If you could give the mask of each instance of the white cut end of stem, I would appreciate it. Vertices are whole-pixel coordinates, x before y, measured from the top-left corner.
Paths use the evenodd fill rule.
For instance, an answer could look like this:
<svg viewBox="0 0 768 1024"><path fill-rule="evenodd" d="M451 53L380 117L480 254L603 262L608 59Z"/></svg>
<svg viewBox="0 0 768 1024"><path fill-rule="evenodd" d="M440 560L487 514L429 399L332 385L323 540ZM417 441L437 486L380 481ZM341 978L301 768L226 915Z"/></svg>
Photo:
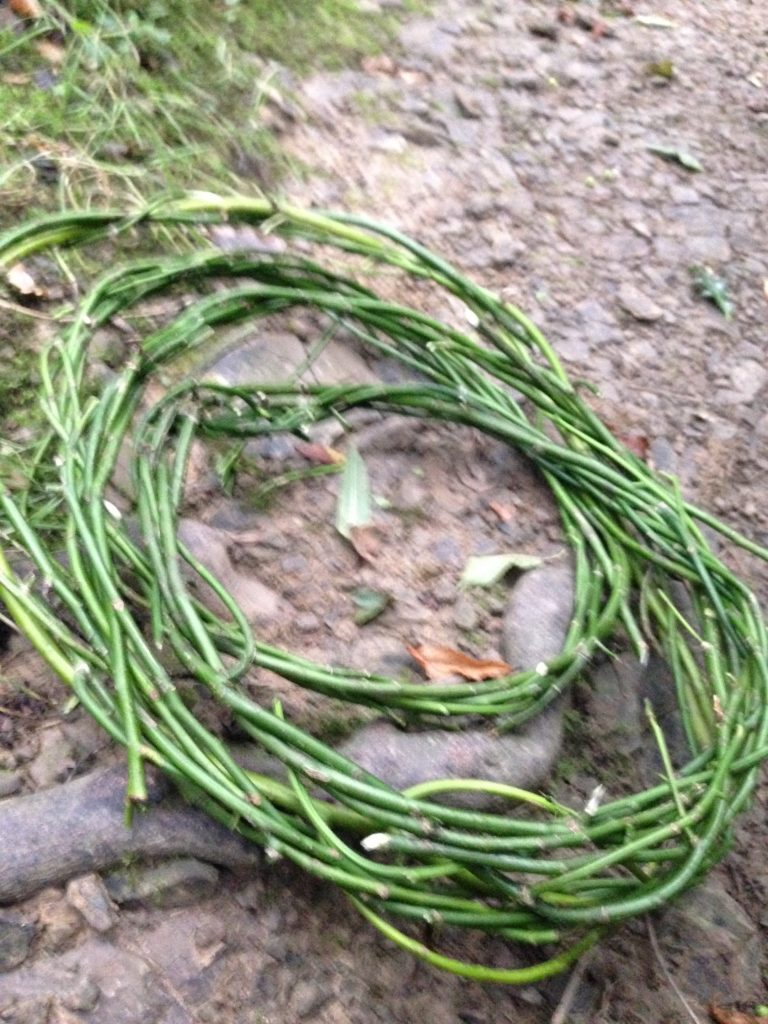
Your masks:
<svg viewBox="0 0 768 1024"><path fill-rule="evenodd" d="M548 667L545 662L541 662L536 665L535 670L536 674L544 678L548 673Z"/></svg>
<svg viewBox="0 0 768 1024"><path fill-rule="evenodd" d="M107 499L104 499L103 504L106 511L112 518L118 521L122 520L122 513L116 505Z"/></svg>
<svg viewBox="0 0 768 1024"><path fill-rule="evenodd" d="M604 785L598 784L595 788L590 796L585 808L584 812L586 816L591 817L596 813L606 793L606 789Z"/></svg>
<svg viewBox="0 0 768 1024"><path fill-rule="evenodd" d="M465 314L467 322L474 328L478 327L480 322L479 318L475 312L471 309L467 309Z"/></svg>
<svg viewBox="0 0 768 1024"><path fill-rule="evenodd" d="M375 851L386 847L390 844L391 838L387 833L374 833L364 838L361 842L362 847L367 851Z"/></svg>

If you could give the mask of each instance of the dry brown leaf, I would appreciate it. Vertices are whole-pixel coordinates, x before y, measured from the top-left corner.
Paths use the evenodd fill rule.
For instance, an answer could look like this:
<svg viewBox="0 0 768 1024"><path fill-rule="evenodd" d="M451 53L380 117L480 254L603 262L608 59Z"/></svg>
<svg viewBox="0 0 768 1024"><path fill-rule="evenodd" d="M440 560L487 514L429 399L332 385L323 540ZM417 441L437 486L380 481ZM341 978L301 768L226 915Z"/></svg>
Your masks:
<svg viewBox="0 0 768 1024"><path fill-rule="evenodd" d="M2 76L1 80L3 84L11 86L24 86L29 84L31 80L31 76L29 74L19 73L10 73Z"/></svg>
<svg viewBox="0 0 768 1024"><path fill-rule="evenodd" d="M311 462L323 465L339 465L345 463L345 458L344 454L333 448L315 443L299 442L295 444L295 451L301 456Z"/></svg>
<svg viewBox="0 0 768 1024"><path fill-rule="evenodd" d="M57 43L50 40L41 40L35 43L35 48L42 57L51 64L57 66L61 65L64 61L65 57L65 49Z"/></svg>
<svg viewBox="0 0 768 1024"><path fill-rule="evenodd" d="M28 296L44 297L46 293L38 284L22 263L17 263L8 270L7 275L7 280L10 286L21 295Z"/></svg>
<svg viewBox="0 0 768 1024"><path fill-rule="evenodd" d="M498 517L501 522L510 522L513 517L513 512L509 507L499 502L491 501L489 504L489 509Z"/></svg>
<svg viewBox="0 0 768 1024"><path fill-rule="evenodd" d="M761 1018L732 1009L726 1009L710 1003L709 1010L710 1016L716 1024L764 1024L765 1018Z"/></svg>
<svg viewBox="0 0 768 1024"><path fill-rule="evenodd" d="M41 17L43 12L38 0L10 0L9 5L12 12L21 18L28 18L33 19Z"/></svg>
<svg viewBox="0 0 768 1024"><path fill-rule="evenodd" d="M376 528L370 525L364 526L353 526L349 528L349 535L348 539L354 549L360 558L368 562L374 562L380 551L380 541L376 533Z"/></svg>
<svg viewBox="0 0 768 1024"><path fill-rule="evenodd" d="M453 675L458 675L473 681L480 681L500 678L509 674L513 671L511 666L501 661L476 659L446 646L427 644L407 648L408 653L419 663L428 679L437 680Z"/></svg>
<svg viewBox="0 0 768 1024"><path fill-rule="evenodd" d="M627 449L644 462L648 461L650 450L650 442L648 437L643 434L636 434L622 435L620 434L616 437L624 444Z"/></svg>

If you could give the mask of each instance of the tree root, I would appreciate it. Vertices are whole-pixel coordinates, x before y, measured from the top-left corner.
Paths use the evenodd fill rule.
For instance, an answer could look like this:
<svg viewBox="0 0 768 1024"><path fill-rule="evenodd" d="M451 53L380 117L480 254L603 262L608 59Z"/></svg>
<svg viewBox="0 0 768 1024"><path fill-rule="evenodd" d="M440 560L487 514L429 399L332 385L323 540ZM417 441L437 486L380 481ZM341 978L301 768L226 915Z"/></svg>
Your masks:
<svg viewBox="0 0 768 1024"><path fill-rule="evenodd" d="M136 808L131 826L126 828L124 813L126 779L122 766L97 771L52 788L0 802L0 905L22 900L48 885L60 883L74 876L107 868L127 859L189 855L233 869L245 870L260 863L260 851L173 794L171 784L154 770L148 770L149 801L145 808Z"/></svg>

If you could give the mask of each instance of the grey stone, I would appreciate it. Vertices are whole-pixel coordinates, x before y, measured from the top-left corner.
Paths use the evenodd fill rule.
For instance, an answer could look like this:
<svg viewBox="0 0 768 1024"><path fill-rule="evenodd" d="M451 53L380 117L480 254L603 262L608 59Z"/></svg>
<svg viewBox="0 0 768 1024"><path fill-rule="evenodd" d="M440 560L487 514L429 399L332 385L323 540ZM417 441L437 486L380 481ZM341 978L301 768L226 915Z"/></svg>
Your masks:
<svg viewBox="0 0 768 1024"><path fill-rule="evenodd" d="M302 1020L315 1014L327 1004L333 994L322 986L328 982L322 977L316 980L300 979L294 988L291 998L291 1004L296 1015Z"/></svg>
<svg viewBox="0 0 768 1024"><path fill-rule="evenodd" d="M466 117L472 119L478 119L482 117L484 112L483 106L478 97L474 92L463 87L457 87L454 91L454 97L457 106L461 114Z"/></svg>
<svg viewBox="0 0 768 1024"><path fill-rule="evenodd" d="M518 670L533 668L541 662L545 662L560 653L572 615L574 578L570 563L562 562L542 566L525 573L511 590L503 624L503 641L506 660Z"/></svg>
<svg viewBox="0 0 768 1024"><path fill-rule="evenodd" d="M762 364L752 359L744 359L735 362L731 370L731 381L739 402L751 402L758 394L768 379L768 369Z"/></svg>
<svg viewBox="0 0 768 1024"><path fill-rule="evenodd" d="M312 632L320 627L320 620L316 614L312 612L304 612L296 615L294 619L294 625L297 630L302 633L307 633Z"/></svg>
<svg viewBox="0 0 768 1024"><path fill-rule="evenodd" d="M113 900L120 905L170 908L187 906L211 897L218 887L219 873L215 867L191 857L171 859L152 867L143 866L111 873L105 879L106 887Z"/></svg>
<svg viewBox="0 0 768 1024"><path fill-rule="evenodd" d="M8 972L23 962L29 953L35 930L33 926L9 919L0 918L0 972Z"/></svg>
<svg viewBox="0 0 768 1024"><path fill-rule="evenodd" d="M613 740L621 739L620 748L626 753L631 753L643 743L642 728L642 709L640 697L640 684L644 669L636 659L627 655L623 658L602 663L590 676L592 687L590 698L589 717L590 727L597 736Z"/></svg>
<svg viewBox="0 0 768 1024"><path fill-rule="evenodd" d="M78 911L89 926L96 931L101 933L109 931L117 921L117 915L103 881L98 874L93 873L70 880L66 888L67 901Z"/></svg>
<svg viewBox="0 0 768 1024"><path fill-rule="evenodd" d="M677 981L686 992L694 992L702 1003L713 1001L723 1004L738 1000L750 1001L762 998L761 973L762 943L759 928L725 889L721 879L710 875L701 884L660 915L658 934L666 952L674 957Z"/></svg>
<svg viewBox="0 0 768 1024"><path fill-rule="evenodd" d="M89 976L78 977L72 989L61 997L61 1002L67 1009L77 1012L91 1012L97 1004L101 995L101 990Z"/></svg>
<svg viewBox="0 0 768 1024"><path fill-rule="evenodd" d="M559 751L562 735L562 715L558 706L540 715L518 732L509 732L500 736L491 731L475 730L459 731L437 730L408 733L385 721L378 721L365 726L338 748L343 755L399 790L428 780L471 777L507 783L529 789L540 785L549 775ZM488 805L488 799L480 794L456 794L450 802L477 807Z"/></svg>
<svg viewBox="0 0 768 1024"><path fill-rule="evenodd" d="M620 305L627 313L635 319L642 322L652 322L661 318L663 311L657 304L632 284L625 283L620 286L617 298Z"/></svg>
<svg viewBox="0 0 768 1024"><path fill-rule="evenodd" d="M446 140L446 133L444 129L425 120L419 119L413 119L401 127L401 133L406 140L419 147L440 147Z"/></svg>
<svg viewBox="0 0 768 1024"><path fill-rule="evenodd" d="M38 752L28 768L29 777L37 788L46 788L64 780L71 774L75 767L72 744L58 723L41 731Z"/></svg>
<svg viewBox="0 0 768 1024"><path fill-rule="evenodd" d="M69 904L58 889L50 888L43 891L38 898L37 919L41 935L41 945L45 950L59 951L67 947L81 930L82 920L80 916Z"/></svg>
<svg viewBox="0 0 768 1024"><path fill-rule="evenodd" d="M17 793L21 789L22 781L22 776L20 772L0 769L0 799Z"/></svg>
<svg viewBox="0 0 768 1024"><path fill-rule="evenodd" d="M288 332L261 333L255 337L246 337L241 330L228 345L228 350L214 359L203 372L204 379L220 381L231 386L255 386L262 382L284 382L306 363L309 352L296 335ZM316 358L302 370L299 380L330 384L374 381L376 377L352 345L334 339L327 344Z"/></svg>
<svg viewBox="0 0 768 1024"><path fill-rule="evenodd" d="M456 567L460 565L462 561L462 554L461 549L457 541L453 537L447 536L436 540L430 545L429 549L431 553L439 563L448 567Z"/></svg>
<svg viewBox="0 0 768 1024"><path fill-rule="evenodd" d="M478 613L473 601L467 595L463 594L455 602L453 613L453 620L455 625L462 630L471 630L475 629L478 623Z"/></svg>
<svg viewBox="0 0 768 1024"><path fill-rule="evenodd" d="M205 379L213 379L234 386L285 381L305 357L305 350L300 340L294 335L287 333L258 335L257 337L243 338L240 331L240 337L236 336L230 348L210 365L205 374Z"/></svg>

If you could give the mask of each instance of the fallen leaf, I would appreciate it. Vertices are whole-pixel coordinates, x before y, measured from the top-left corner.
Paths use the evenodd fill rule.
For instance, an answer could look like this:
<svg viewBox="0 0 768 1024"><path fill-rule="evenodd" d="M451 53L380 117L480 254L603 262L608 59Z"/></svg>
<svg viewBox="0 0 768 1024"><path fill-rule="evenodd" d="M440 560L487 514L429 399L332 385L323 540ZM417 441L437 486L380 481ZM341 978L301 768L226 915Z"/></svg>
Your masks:
<svg viewBox="0 0 768 1024"><path fill-rule="evenodd" d="M509 571L513 568L524 570L532 569L542 564L541 557L519 552L508 552L499 554L480 556L473 556L468 559L460 580L460 585L465 587L472 586L487 587L497 582Z"/></svg>
<svg viewBox="0 0 768 1024"><path fill-rule="evenodd" d="M633 18L637 23L645 27L664 29L673 29L677 27L676 22L664 17L651 14L647 15L637 15Z"/></svg>
<svg viewBox="0 0 768 1024"><path fill-rule="evenodd" d="M59 66L64 62L65 56L65 51L63 47L53 41L44 39L38 41L34 44L37 51L46 61L55 66Z"/></svg>
<svg viewBox="0 0 768 1024"><path fill-rule="evenodd" d="M428 679L437 680L453 675L458 675L473 681L480 681L501 678L513 672L512 667L504 662L493 660L479 660L448 647L438 645L424 644L407 648L408 653L419 663Z"/></svg>
<svg viewBox="0 0 768 1024"><path fill-rule="evenodd" d="M294 445L296 453L309 461L317 464L326 465L342 465L346 460L344 454L333 448L324 445L313 443L298 442Z"/></svg>
<svg viewBox="0 0 768 1024"><path fill-rule="evenodd" d="M365 465L355 445L350 444L341 477L336 510L336 529L344 538L351 539L351 530L357 527L368 526L372 520L370 483Z"/></svg>
<svg viewBox="0 0 768 1024"><path fill-rule="evenodd" d="M664 58L663 60L653 61L646 65L646 73L651 76L668 80L673 80L676 76L676 72L673 61Z"/></svg>
<svg viewBox="0 0 768 1024"><path fill-rule="evenodd" d="M733 311L733 303L729 295L727 282L716 274L709 266L693 266L691 270L694 286L698 294L712 302L720 311L727 320L731 318Z"/></svg>
<svg viewBox="0 0 768 1024"><path fill-rule="evenodd" d="M364 625L372 621L382 614L391 603L391 595L385 592L362 586L351 594L352 601L357 610L354 615L354 622L358 625Z"/></svg>
<svg viewBox="0 0 768 1024"><path fill-rule="evenodd" d="M350 527L348 539L350 543L360 558L368 562L374 562L380 551L380 542L374 526L369 525Z"/></svg>
<svg viewBox="0 0 768 1024"><path fill-rule="evenodd" d="M33 19L42 17L43 12L38 0L10 0L9 5L12 12L21 18L28 18Z"/></svg>
<svg viewBox="0 0 768 1024"><path fill-rule="evenodd" d="M716 1024L764 1024L765 1019L733 1009L726 1009L710 1003L709 1010L710 1016Z"/></svg>
<svg viewBox="0 0 768 1024"><path fill-rule="evenodd" d="M44 297L46 293L37 283L33 277L27 270L22 263L17 263L8 270L7 275L7 280L10 286L21 295L28 296Z"/></svg>
<svg viewBox="0 0 768 1024"><path fill-rule="evenodd" d="M644 462L647 462L650 450L650 445L649 438L643 434L633 434L629 435L617 435L618 440L631 452Z"/></svg>
<svg viewBox="0 0 768 1024"><path fill-rule="evenodd" d="M702 172L703 167L699 160L689 153L676 147L672 147L657 145L650 145L646 148L651 152L669 161L676 162L688 170L695 173Z"/></svg>
<svg viewBox="0 0 768 1024"><path fill-rule="evenodd" d="M489 509L503 522L510 522L513 517L513 512L509 507L499 502L491 501L489 504Z"/></svg>
<svg viewBox="0 0 768 1024"><path fill-rule="evenodd" d="M1 80L5 85L14 86L24 86L29 84L31 80L31 76L23 73L11 73L3 75Z"/></svg>

